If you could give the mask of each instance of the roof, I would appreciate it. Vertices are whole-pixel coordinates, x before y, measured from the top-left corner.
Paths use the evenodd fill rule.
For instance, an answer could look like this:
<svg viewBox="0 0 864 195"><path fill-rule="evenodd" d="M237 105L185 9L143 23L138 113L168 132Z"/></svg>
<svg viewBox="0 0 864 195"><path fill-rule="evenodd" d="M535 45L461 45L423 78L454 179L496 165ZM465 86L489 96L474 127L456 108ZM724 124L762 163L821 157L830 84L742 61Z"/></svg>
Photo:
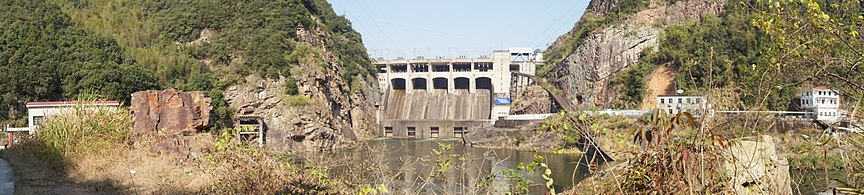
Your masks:
<svg viewBox="0 0 864 195"><path fill-rule="evenodd" d="M688 95L659 95L656 97L699 97L703 98L706 96L702 96Z"/></svg>
<svg viewBox="0 0 864 195"><path fill-rule="evenodd" d="M812 90L832 90L832 89L826 86L815 86L817 87L813 87Z"/></svg>
<svg viewBox="0 0 864 195"><path fill-rule="evenodd" d="M78 102L76 101L51 101L47 102L28 102L25 106L29 108L32 107L51 107L68 106L72 106L78 104ZM91 102L86 102L83 104L90 105L100 105L113 106L117 106L121 103L118 101L93 101Z"/></svg>

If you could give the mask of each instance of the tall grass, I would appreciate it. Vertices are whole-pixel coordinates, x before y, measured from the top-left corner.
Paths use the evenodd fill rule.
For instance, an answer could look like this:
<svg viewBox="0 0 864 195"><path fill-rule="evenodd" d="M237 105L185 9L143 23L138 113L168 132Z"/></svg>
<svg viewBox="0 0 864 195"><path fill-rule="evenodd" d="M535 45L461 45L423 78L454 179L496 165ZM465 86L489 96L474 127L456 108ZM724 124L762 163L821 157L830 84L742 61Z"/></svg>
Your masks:
<svg viewBox="0 0 864 195"><path fill-rule="evenodd" d="M35 140L41 142L48 147L47 150L66 157L78 156L95 152L104 151L127 142L131 134L133 123L131 115L126 108L118 107L117 108L111 107L90 105L90 100L79 101L74 107L61 111L59 115L50 116L39 128Z"/></svg>

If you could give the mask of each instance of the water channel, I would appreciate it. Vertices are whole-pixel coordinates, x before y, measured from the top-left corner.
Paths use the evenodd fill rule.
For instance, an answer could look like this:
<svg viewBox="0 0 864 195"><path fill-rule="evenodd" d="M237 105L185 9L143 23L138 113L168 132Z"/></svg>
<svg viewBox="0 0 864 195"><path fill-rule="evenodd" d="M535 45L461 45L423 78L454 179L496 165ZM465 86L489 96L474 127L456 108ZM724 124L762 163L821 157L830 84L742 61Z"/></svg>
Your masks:
<svg viewBox="0 0 864 195"><path fill-rule="evenodd" d="M514 170L516 174L521 175L528 181L528 188L531 194L542 194L546 192L545 181L540 175L516 169L519 163L529 164L535 157L535 152L506 149L494 149L464 146L458 139L407 139L383 138L363 142L354 147L337 151L338 154L353 157L343 166L333 166L330 171L332 177L343 177L348 174L359 174L350 170L352 165L373 166L381 166L381 172L371 171L360 173L369 180L386 185L392 190L397 192L420 193L433 193L438 194L445 192L459 194L490 193L503 193L517 181L509 179L505 173ZM553 185L558 192L570 188L585 177L588 169L584 162L580 163L580 154L560 154L544 153L546 162L552 171ZM433 150L442 150L439 144L452 145L452 149L447 153L455 156L439 155L433 154ZM441 167L436 164L440 162L445 162L449 159L452 164L445 173L440 174ZM483 190L479 186L485 186L492 191L474 191ZM439 175L434 178L429 175Z"/></svg>

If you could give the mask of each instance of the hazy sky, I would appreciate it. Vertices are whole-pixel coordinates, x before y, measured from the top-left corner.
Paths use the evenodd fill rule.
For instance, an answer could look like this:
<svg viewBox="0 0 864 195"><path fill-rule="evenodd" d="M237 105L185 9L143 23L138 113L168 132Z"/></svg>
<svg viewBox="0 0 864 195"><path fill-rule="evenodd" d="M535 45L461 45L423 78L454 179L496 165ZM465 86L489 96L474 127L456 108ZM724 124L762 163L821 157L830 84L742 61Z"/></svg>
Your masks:
<svg viewBox="0 0 864 195"><path fill-rule="evenodd" d="M570 30L582 15L589 1L585 0L551 0L529 1L495 0L445 0L423 1L389 0L329 0L337 14L344 15L350 19L354 28L362 34L364 42L372 57L413 57L417 55L424 55L428 57L442 55L466 55L473 56L477 51L489 55L492 49L514 47L545 48L560 35Z"/></svg>

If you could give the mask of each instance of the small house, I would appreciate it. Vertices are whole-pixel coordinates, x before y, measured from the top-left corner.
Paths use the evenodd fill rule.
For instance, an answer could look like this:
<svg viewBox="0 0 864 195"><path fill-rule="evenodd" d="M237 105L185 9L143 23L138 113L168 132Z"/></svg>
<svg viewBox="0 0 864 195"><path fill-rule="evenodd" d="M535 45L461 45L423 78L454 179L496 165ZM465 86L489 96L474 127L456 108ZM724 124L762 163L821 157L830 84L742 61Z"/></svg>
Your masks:
<svg viewBox="0 0 864 195"><path fill-rule="evenodd" d="M55 101L53 102L30 102L26 104L28 115L28 126L26 129L22 128L16 128L16 130L27 131L32 135L38 129L39 125L43 123L47 117L58 114L71 111L79 103L75 101ZM92 102L82 103L82 105L89 106L101 106L111 108L115 108L120 105L120 101L94 101Z"/></svg>
<svg viewBox="0 0 864 195"><path fill-rule="evenodd" d="M677 114L682 112L686 112L690 113L694 115L698 115L707 109L707 99L703 96L692 96L670 95L665 95L663 96L658 96L657 107L660 111L664 111L668 114Z"/></svg>
<svg viewBox="0 0 864 195"><path fill-rule="evenodd" d="M841 116L840 109L841 98L838 92L825 86L818 86L808 90L803 91L800 95L800 108L809 113L804 116L811 118L815 118L816 120L835 121Z"/></svg>

